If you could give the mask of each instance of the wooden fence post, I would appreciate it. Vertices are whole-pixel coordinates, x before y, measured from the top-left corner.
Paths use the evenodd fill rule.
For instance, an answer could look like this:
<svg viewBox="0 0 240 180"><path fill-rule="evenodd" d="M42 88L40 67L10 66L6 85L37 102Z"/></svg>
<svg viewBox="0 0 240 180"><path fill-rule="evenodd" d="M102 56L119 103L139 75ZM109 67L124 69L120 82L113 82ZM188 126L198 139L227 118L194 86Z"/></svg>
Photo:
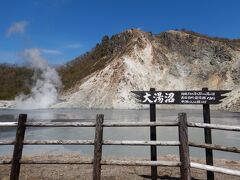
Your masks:
<svg viewBox="0 0 240 180"><path fill-rule="evenodd" d="M25 124L27 119L27 115L25 114L20 114L18 120L18 124L16 132L16 136L14 145L14 149L13 153L11 169L10 180L17 180L19 179L20 169L20 162L22 155L23 148L23 144L25 132L26 127Z"/></svg>
<svg viewBox="0 0 240 180"><path fill-rule="evenodd" d="M181 180L191 180L190 162L189 152L188 139L187 119L187 117L186 113L179 113L178 115L179 127L178 125L179 134L179 138L180 144L179 149L181 165L180 170L181 176Z"/></svg>
<svg viewBox="0 0 240 180"><path fill-rule="evenodd" d="M102 114L98 114L96 118L95 138L94 143L94 152L93 169L93 180L100 180L101 178L101 168L102 150L103 133L103 129L104 115Z"/></svg>
<svg viewBox="0 0 240 180"><path fill-rule="evenodd" d="M150 104L150 122L156 122L156 104ZM157 147L155 145L151 145L150 147L151 151L151 161L157 161ZM150 140L152 141L156 141L156 126L151 126L150 129ZM157 175L158 177L157 170L157 166L151 166L151 179L153 180L157 180ZM155 88L150 88L150 91L155 91Z"/></svg>
<svg viewBox="0 0 240 180"><path fill-rule="evenodd" d="M210 115L210 105L208 104L203 104L203 115L204 123L208 123L211 124ZM213 153L212 149L205 148L207 149L205 149L206 157L206 164L209 165L213 166ZM204 132L205 142L207 144L212 144L212 138L211 129L207 128L204 128ZM207 180L214 180L214 172L211 171L207 171ZM202 88L203 93L204 92L208 91L208 88Z"/></svg>

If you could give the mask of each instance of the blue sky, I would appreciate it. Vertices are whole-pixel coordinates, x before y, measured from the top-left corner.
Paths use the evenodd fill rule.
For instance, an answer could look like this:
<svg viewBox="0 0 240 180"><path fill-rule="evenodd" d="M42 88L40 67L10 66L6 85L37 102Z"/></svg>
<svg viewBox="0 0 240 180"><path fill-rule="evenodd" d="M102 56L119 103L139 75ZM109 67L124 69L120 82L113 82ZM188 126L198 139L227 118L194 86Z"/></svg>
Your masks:
<svg viewBox="0 0 240 180"><path fill-rule="evenodd" d="M94 0L0 0L0 63L19 63L19 55L24 49L35 48L40 49L44 57L47 58L50 64L61 64L78 56L94 47L96 43L100 41L105 34L110 36L130 28L139 28L145 31L150 31L154 33L158 33L167 30L184 28L212 36L232 38L240 38L240 1L236 0L202 0L200 1L188 0Z"/></svg>

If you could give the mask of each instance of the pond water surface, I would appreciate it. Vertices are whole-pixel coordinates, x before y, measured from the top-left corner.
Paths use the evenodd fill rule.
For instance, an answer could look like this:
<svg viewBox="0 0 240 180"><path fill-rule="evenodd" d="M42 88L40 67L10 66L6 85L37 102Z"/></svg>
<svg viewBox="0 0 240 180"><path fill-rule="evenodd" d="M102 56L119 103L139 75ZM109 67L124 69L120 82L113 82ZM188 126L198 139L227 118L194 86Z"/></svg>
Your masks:
<svg viewBox="0 0 240 180"><path fill-rule="evenodd" d="M106 110L72 109L55 109L29 110L25 111L21 110L8 109L6 110L0 110L0 122L17 121L18 114L23 113L28 113L28 121L43 121L47 122L56 121L64 121L68 122L72 121L77 122L94 122L95 120L96 114L104 114L105 121L112 121L127 122L125 121L149 122L149 110ZM32 140L53 140L62 139L75 140L79 139L84 140L89 140L94 139L94 128L36 128L27 128L25 139ZM52 145L44 146L28 145L24 147L24 154L57 154L65 152L70 152L79 153L85 155L93 155L93 147L85 145ZM104 128L104 140L149 140L149 127L133 127L129 128L121 127L117 128ZM131 156L136 157L149 157L150 151L150 147L134 146L103 146L103 156L116 156L127 157ZM169 122L176 121L179 112L187 112L189 122L203 122L202 110L157 110L157 121ZM213 142L215 144L230 146L240 147L240 133L236 132L217 130L212 130ZM211 123L216 124L235 125L240 126L240 113L229 113L225 112L211 111ZM157 127L157 140L178 141L178 132L177 127ZM189 140L198 143L204 143L204 131L200 128L189 128ZM214 151L214 158L221 158L233 160L240 160L240 154L217 151ZM14 139L15 135L15 128L0 128L0 139ZM178 147L157 147L158 155L164 155L171 154L178 155ZM190 155L196 157L200 157L204 158L205 149L194 148L190 148ZM12 146L0 146L0 155L11 155L13 148Z"/></svg>

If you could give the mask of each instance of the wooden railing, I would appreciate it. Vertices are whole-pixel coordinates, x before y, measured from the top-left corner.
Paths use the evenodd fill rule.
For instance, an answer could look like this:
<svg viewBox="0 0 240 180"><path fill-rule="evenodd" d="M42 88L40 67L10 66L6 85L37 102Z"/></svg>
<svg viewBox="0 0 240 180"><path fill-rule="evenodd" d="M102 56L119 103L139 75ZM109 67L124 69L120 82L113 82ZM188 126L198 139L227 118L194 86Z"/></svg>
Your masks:
<svg viewBox="0 0 240 180"><path fill-rule="evenodd" d="M230 152L239 153L240 149L236 147L229 147L212 144L201 144L188 141L188 127L211 129L234 131L240 132L240 127L234 126L212 124L196 123L188 123L186 113L178 113L178 121L174 122L104 122L104 115L97 115L96 119L96 123L88 122L27 122L27 115L21 113L19 116L18 122L4 122L0 123L0 127L17 127L15 140L0 140L0 145L14 145L14 150L12 160L0 160L0 164L11 164L10 180L18 180L20 171L21 164L93 164L93 180L100 180L101 176L101 165L114 165L137 166L149 166L154 167L159 166L180 167L181 179L186 180L191 179L191 167L194 168L215 172L223 173L231 175L240 176L240 171L225 168L190 162L189 150L189 146ZM102 145L115 145L138 146L179 146L179 151L180 161L133 161L111 160L102 160ZM62 161L60 160L22 160L22 153L24 145L94 145L94 155L93 160ZM158 126L178 126L179 141L123 141L103 140L103 133L104 127L155 127ZM26 127L95 127L95 140L24 140L25 131ZM152 179L156 179L158 177L152 177Z"/></svg>

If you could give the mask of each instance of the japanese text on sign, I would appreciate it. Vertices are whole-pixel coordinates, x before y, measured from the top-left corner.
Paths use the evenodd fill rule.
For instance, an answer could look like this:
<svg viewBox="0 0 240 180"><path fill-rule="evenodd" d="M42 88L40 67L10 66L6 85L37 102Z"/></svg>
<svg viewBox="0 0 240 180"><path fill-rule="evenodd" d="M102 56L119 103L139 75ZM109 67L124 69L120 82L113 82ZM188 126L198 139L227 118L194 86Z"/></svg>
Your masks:
<svg viewBox="0 0 240 180"><path fill-rule="evenodd" d="M174 103L175 101L175 97L174 99L175 94L172 92L168 93L158 92L153 94L153 95L147 92L144 93L146 94L142 97L144 98L143 103L161 103L159 104L164 103Z"/></svg>
<svg viewBox="0 0 240 180"><path fill-rule="evenodd" d="M135 96L139 103L148 104L218 104L222 102L220 101L226 97L222 95L231 92L230 90L217 90L215 91L131 91L137 96Z"/></svg>

